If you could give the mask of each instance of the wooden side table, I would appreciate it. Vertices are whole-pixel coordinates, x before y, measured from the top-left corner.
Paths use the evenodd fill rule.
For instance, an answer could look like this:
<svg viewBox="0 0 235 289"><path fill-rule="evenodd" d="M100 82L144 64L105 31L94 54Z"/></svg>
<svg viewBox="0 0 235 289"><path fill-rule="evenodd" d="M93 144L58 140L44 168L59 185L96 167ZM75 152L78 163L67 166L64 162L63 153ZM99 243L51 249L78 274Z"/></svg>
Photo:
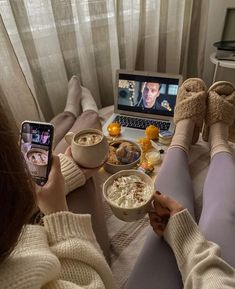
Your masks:
<svg viewBox="0 0 235 289"><path fill-rule="evenodd" d="M212 83L214 83L216 79L217 72L219 67L229 68L231 69L235 69L235 61L224 60L220 60L216 58L216 54L215 52L210 55L210 61L214 64L215 64L214 72L213 76L213 80Z"/></svg>

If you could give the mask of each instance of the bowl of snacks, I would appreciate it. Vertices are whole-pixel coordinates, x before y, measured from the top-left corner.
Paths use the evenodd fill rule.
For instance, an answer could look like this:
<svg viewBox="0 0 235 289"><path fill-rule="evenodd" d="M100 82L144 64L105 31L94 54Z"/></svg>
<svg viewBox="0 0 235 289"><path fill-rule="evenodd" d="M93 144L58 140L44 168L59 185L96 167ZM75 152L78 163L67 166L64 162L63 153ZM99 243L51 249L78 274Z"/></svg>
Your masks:
<svg viewBox="0 0 235 289"><path fill-rule="evenodd" d="M139 171L135 170L123 170L125 171L120 171L113 175L109 177L103 185L103 195L105 199L110 206L115 216L121 220L129 222L135 221L140 219L144 217L151 207L151 203L152 197L154 190L154 184L152 179L147 175Z"/></svg>
<svg viewBox="0 0 235 289"><path fill-rule="evenodd" d="M108 158L104 165L104 169L108 172L113 174L121 170L125 170L130 169L136 166L140 160L142 151L139 145L133 141L122 139L119 140L111 141L109 144L109 153Z"/></svg>

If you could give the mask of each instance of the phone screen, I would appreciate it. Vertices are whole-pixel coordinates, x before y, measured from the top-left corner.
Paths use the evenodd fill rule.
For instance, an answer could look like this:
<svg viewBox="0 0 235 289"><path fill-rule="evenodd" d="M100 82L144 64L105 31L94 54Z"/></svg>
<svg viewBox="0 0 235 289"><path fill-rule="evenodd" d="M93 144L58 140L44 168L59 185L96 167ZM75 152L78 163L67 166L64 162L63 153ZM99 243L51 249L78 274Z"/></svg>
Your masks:
<svg viewBox="0 0 235 289"><path fill-rule="evenodd" d="M22 123L21 132L21 142L20 140L21 151L24 157L26 163L33 179L38 185L43 186L47 181L51 163L51 155L54 129L52 125L48 123L44 123L28 122L27 121Z"/></svg>

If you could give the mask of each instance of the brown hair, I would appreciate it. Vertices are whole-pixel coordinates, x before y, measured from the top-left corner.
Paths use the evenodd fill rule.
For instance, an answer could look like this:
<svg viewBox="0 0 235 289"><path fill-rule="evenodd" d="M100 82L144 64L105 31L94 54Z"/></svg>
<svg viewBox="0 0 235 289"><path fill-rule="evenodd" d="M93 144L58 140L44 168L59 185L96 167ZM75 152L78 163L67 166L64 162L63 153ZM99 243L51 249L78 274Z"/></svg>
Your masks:
<svg viewBox="0 0 235 289"><path fill-rule="evenodd" d="M16 244L23 226L27 223L32 212L32 208L34 207L34 188L31 179L28 174L24 164L22 155L19 148L17 136L14 129L12 121L8 118L2 102L0 100L0 177L0 264L10 253Z"/></svg>

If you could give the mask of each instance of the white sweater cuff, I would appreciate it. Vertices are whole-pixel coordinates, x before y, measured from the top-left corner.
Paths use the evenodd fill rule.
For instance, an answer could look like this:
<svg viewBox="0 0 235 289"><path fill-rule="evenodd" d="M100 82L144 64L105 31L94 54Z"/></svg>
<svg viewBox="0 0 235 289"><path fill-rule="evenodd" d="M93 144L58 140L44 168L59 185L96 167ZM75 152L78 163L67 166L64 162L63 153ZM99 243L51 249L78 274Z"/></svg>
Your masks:
<svg viewBox="0 0 235 289"><path fill-rule="evenodd" d="M205 238L199 230L197 225L190 214L187 209L185 209L170 218L167 226L164 233L164 237L165 239L172 249L179 265L183 264L195 243L205 241Z"/></svg>
<svg viewBox="0 0 235 289"><path fill-rule="evenodd" d="M85 184L86 180L85 176L81 169L79 167L73 160L72 158L68 157L63 154L60 154L58 155L60 159L61 167L62 174L65 180L65 183L66 195L70 192L74 190L79 187L83 186Z"/></svg>
<svg viewBox="0 0 235 289"><path fill-rule="evenodd" d="M49 242L52 246L55 243L72 238L76 238L89 240L93 242L96 240L92 227L91 220L91 216L88 214L76 214L69 212L64 211L46 215L43 219L44 226L48 234Z"/></svg>

